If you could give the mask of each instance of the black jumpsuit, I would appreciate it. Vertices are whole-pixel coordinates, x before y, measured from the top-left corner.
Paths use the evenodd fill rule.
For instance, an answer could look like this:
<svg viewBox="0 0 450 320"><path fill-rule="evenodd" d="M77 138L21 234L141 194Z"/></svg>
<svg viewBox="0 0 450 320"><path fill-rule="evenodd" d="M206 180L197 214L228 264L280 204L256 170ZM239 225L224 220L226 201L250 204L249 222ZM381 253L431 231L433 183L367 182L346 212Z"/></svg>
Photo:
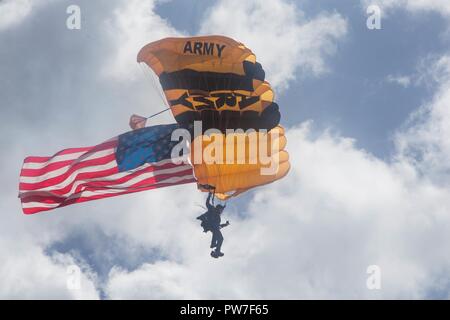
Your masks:
<svg viewBox="0 0 450 320"><path fill-rule="evenodd" d="M207 213L206 213L210 229L212 233L211 248L216 248L216 252L220 252L223 241L223 236L220 230L221 228L221 217L218 209L212 205L209 201L209 196L206 204L208 211Z"/></svg>

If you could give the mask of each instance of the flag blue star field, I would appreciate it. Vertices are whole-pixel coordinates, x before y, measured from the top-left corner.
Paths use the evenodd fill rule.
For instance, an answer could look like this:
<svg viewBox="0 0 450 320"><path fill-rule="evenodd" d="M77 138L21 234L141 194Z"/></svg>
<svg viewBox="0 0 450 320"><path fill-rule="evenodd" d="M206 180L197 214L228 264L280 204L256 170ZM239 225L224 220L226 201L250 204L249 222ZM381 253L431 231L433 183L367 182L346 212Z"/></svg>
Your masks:
<svg viewBox="0 0 450 320"><path fill-rule="evenodd" d="M63 150L50 157L26 157L20 175L19 194L24 214L31 214L72 204L173 185L195 182L191 165L182 163L176 165L171 158L171 150L179 141L171 141L171 132L179 126L175 124L147 127L125 133L93 147L72 148Z"/></svg>

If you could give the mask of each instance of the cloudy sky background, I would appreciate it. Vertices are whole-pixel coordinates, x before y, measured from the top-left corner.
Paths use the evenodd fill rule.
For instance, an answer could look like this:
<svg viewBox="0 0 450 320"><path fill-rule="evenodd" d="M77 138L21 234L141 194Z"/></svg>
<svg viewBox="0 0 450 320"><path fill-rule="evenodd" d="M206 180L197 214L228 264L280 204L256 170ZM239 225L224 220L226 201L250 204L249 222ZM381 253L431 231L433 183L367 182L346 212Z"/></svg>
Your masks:
<svg viewBox="0 0 450 320"><path fill-rule="evenodd" d="M2 150L0 196L0 298L122 299L127 298L238 298L326 298L450 298L450 55L450 2L446 0L382 0L258 1L218 0L214 1L100 0L1 0L0 5L0 143ZM292 170L283 181L255 190L228 204L226 214L233 225L224 230L224 259L214 260L209 257L209 235L203 234L195 219L205 198L192 184L76 205L32 216L23 216L17 196L19 171L24 157L31 155L50 155L61 149L95 144L128 130L129 114L150 115L164 106L148 75L135 61L140 46L165 36L223 34L237 39L253 49L265 69L267 79L275 86L288 136ZM368 30L366 24L368 4L378 3L382 10L382 30ZM66 8L72 4L80 5L82 17L81 31L66 29ZM381 270L381 290L367 290L367 266L378 265ZM68 289L68 267L75 264L81 268L81 289ZM174 120L166 113L151 123L169 123Z"/></svg>

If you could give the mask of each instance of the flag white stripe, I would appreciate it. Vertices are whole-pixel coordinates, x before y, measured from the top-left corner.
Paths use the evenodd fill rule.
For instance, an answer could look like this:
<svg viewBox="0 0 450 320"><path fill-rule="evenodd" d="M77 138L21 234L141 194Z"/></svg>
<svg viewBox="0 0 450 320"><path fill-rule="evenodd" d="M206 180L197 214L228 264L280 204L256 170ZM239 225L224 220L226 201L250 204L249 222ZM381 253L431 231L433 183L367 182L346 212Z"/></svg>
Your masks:
<svg viewBox="0 0 450 320"><path fill-rule="evenodd" d="M70 167L76 163L72 163L68 165L52 171L46 172L45 174L38 176L20 176L20 183L38 183L44 181L48 179L57 177L62 175L67 172ZM102 158L110 155L114 153L116 149L108 149L97 152L93 153L80 161L77 161L76 164L79 164L89 160L93 160Z"/></svg>
<svg viewBox="0 0 450 320"><path fill-rule="evenodd" d="M23 165L23 169L41 169L49 165L50 164L68 160L73 160L78 158L87 152L85 151L81 152L73 153L68 154L60 155L54 157L50 159L46 162L25 162Z"/></svg>
<svg viewBox="0 0 450 320"><path fill-rule="evenodd" d="M145 187L139 187L135 188L131 188L127 190L119 189L101 189L94 191L86 191L82 192L82 197L88 197L101 195L106 194L110 194L124 192L130 190L134 190L139 189ZM154 186L161 184L172 183L177 183L184 180L188 180L193 178L193 176L191 175L186 175L182 176L176 177L171 177L157 182L151 185Z"/></svg>
<svg viewBox="0 0 450 320"><path fill-rule="evenodd" d="M150 172L146 172L139 175L123 183L114 185L108 185L108 188L124 188L129 187L146 179L165 174L173 174L184 171L190 169L190 167L188 166L179 166L173 168L167 169L163 169Z"/></svg>
<svg viewBox="0 0 450 320"><path fill-rule="evenodd" d="M78 175L82 173L92 173L105 170L111 169L117 166L116 160L113 160L108 163L103 165L92 166L81 168L80 169L73 172L64 180L58 184L49 186L48 187L40 188L33 189L33 191L49 191L57 189L62 189L67 186L69 185L76 180L77 176ZM36 182L34 181L30 183L39 183L38 179L36 179ZM86 180L81 180L84 181L89 181L88 179ZM32 177L35 178L39 178L37 177Z"/></svg>
<svg viewBox="0 0 450 320"><path fill-rule="evenodd" d="M60 203L52 203L34 202L23 202L22 204L22 208L26 209L35 208L52 208L56 207L60 205Z"/></svg>
<svg viewBox="0 0 450 320"><path fill-rule="evenodd" d="M81 169L72 173L69 180L66 179L63 183L42 188L33 189L33 191L56 191L64 188L74 182L70 190L59 196L65 197L75 192L78 186L89 182L110 181L118 180L134 173L139 170L143 170L149 167L154 167L154 164L147 164L129 171L121 172L102 177L89 179L77 180L76 182L76 175L83 172L94 172L116 166L115 160L106 165L87 167L83 170ZM116 187L125 187L132 184L137 183L141 180L162 174L167 174L176 173L181 171L190 169L192 166L186 165L165 169L155 169L155 171L143 173L136 177L131 179L132 183L127 182L120 184L114 186ZM161 161L158 165L163 162L167 163L167 161ZM24 191L25 195L28 191Z"/></svg>
<svg viewBox="0 0 450 320"><path fill-rule="evenodd" d="M89 198L95 196L110 194L118 193L135 190L141 188L136 188L134 189L125 190L119 189L100 189L96 191L85 191L81 192L81 198ZM60 203L55 203L33 202L23 202L21 206L25 209L36 208L54 208L60 205ZM160 184L168 184L166 183L173 184L178 183L183 181L193 179L193 177L190 173L190 175L186 175L177 177L172 177L156 182L151 186L156 186ZM65 199L67 200L71 198L71 197ZM78 193L76 196L80 196Z"/></svg>
<svg viewBox="0 0 450 320"><path fill-rule="evenodd" d="M143 173L121 184L111 185L106 186L109 188L124 188L131 185L154 176L165 174L172 174L186 170L190 167L183 166L181 167L176 167L168 169L163 169L157 170L150 172ZM111 175L105 178L99 178L83 180L78 181L74 183L70 191L61 196L68 196L77 191L77 187L85 183L93 182L106 181L112 181L117 180L133 173L126 174L122 173Z"/></svg>

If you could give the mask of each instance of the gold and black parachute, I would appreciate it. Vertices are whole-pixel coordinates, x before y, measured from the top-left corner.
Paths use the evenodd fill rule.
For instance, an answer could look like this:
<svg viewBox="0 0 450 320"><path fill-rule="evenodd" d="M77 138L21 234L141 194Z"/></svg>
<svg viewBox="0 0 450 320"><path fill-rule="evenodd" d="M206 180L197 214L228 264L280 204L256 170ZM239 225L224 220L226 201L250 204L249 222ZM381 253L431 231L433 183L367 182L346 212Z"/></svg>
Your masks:
<svg viewBox="0 0 450 320"><path fill-rule="evenodd" d="M202 121L203 129L216 128L222 131L228 129L241 128L245 130L249 128L270 130L278 125L280 120L279 106L274 101L274 94L269 83L265 81L265 73L252 51L240 43L230 38L222 36L204 36L185 38L167 38L148 44L139 51L137 61L146 63L157 75L176 121L182 125L190 125L196 120Z"/></svg>
<svg viewBox="0 0 450 320"><path fill-rule="evenodd" d="M270 183L283 178L288 172L290 168L289 156L285 148L287 141L284 130L281 126L277 126L267 133L255 131L251 134L241 133L230 133L226 135L220 133L212 134L208 139L204 139L204 136L200 136L194 139L191 150L191 161L198 184L200 191L209 192L204 186L214 186L216 195L219 199L224 200L238 195L252 188ZM200 145L203 151L212 147L221 154L225 160L220 163L210 163L203 158L201 162L196 159L195 151ZM262 141L266 144L263 159L258 152ZM204 157L203 153L199 156ZM244 152L238 152L239 149Z"/></svg>
<svg viewBox="0 0 450 320"><path fill-rule="evenodd" d="M181 127L191 129L194 121L202 121L202 133L211 128L219 129L222 133L214 133L215 137L201 135L194 138L191 144L191 161L199 189L206 192L210 190L209 186L214 187L218 198L224 200L242 193L252 188L273 182L285 176L290 168L288 152L285 150L286 140L283 127L279 126L280 118L279 106L274 101L274 93L269 83L265 81L265 72L250 49L233 39L222 36L202 36L183 38L167 38L148 44L141 49L137 58L138 62L146 63L158 77L167 101L176 120ZM194 161L196 152L213 147L234 161L214 163ZM272 163L276 162L275 171L263 175L262 170L267 169L267 163L261 162L259 157L250 151L261 147L259 141L267 141L268 156ZM137 128L144 125L142 119L135 115L129 125ZM233 139L227 140L230 135L225 129L243 129L238 133L233 133ZM254 129L254 136L250 136L242 131ZM239 155L238 148L244 148L245 152Z"/></svg>

